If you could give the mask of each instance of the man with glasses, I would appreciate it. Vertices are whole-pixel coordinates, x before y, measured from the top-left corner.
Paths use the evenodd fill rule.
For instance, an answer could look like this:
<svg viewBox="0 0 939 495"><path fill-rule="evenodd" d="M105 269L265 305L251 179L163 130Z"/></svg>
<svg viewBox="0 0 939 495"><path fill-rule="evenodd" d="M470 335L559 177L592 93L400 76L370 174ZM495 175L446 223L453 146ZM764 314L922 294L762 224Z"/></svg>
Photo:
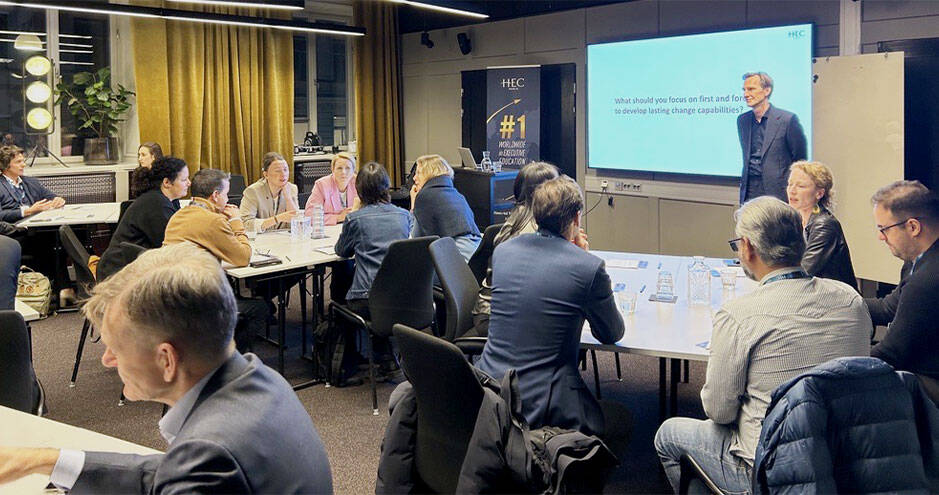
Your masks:
<svg viewBox="0 0 939 495"><path fill-rule="evenodd" d="M880 239L884 241L893 255L904 261L899 286L885 297L864 299L874 325L890 325L884 339L872 349L871 355L887 362L897 369L913 372L931 381L939 378L939 326L936 322L939 315L939 248L936 241L939 237L939 197L917 181L897 181L878 190L872 198L873 213Z"/></svg>
<svg viewBox="0 0 939 495"><path fill-rule="evenodd" d="M868 329L871 322L859 293L843 282L810 276L800 267L805 245L802 230L802 219L798 212L778 199L766 196L746 202L736 213L735 239L730 241L747 275L761 284L752 293L725 302L714 317L705 384L701 392L702 404L708 419L672 418L663 423L656 434L655 446L670 482L677 492L679 485L681 455L690 455L724 493L749 493L752 465L763 421L774 390L780 385L822 363L838 357L869 355Z"/></svg>

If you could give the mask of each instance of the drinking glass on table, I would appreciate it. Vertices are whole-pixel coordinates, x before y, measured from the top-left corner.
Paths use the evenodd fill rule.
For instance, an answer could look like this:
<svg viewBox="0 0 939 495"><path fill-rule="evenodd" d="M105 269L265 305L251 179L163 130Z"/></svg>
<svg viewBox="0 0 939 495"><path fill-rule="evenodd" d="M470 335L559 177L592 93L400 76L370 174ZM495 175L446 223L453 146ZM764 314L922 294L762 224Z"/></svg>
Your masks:
<svg viewBox="0 0 939 495"><path fill-rule="evenodd" d="M735 289L737 280L737 269L730 267L725 267L720 270L720 276L722 284L722 288L725 290L731 290Z"/></svg>
<svg viewBox="0 0 939 495"><path fill-rule="evenodd" d="M658 274L656 288L656 295L665 298L671 298L674 294L674 280L671 272L666 270L661 270Z"/></svg>
<svg viewBox="0 0 939 495"><path fill-rule="evenodd" d="M249 240L256 240L258 233L257 226L257 222L252 219L245 222L245 234Z"/></svg>

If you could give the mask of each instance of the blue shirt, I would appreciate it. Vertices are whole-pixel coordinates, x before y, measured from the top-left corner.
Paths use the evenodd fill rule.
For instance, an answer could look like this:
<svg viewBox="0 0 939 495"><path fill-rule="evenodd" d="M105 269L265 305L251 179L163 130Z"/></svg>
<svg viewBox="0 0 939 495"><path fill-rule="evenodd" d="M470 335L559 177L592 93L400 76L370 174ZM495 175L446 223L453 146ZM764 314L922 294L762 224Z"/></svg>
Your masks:
<svg viewBox="0 0 939 495"><path fill-rule="evenodd" d="M391 242L408 238L414 221L408 211L387 203L378 203L364 206L360 209L348 214L342 228L340 236L335 246L335 252L342 257L355 257L355 270L352 284L345 299L367 299L373 281Z"/></svg>

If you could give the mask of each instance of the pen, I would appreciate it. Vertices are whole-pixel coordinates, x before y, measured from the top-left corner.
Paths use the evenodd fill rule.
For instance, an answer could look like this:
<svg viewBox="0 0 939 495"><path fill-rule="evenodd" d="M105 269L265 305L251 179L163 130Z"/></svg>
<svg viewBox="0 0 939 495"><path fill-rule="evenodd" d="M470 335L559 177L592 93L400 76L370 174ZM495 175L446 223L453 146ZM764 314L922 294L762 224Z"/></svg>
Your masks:
<svg viewBox="0 0 939 495"><path fill-rule="evenodd" d="M644 291L646 287L645 283L641 288L639 292L640 293L644 292Z"/></svg>
<svg viewBox="0 0 939 495"><path fill-rule="evenodd" d="M291 261L289 257L287 256L285 256L285 259L289 262Z"/></svg>

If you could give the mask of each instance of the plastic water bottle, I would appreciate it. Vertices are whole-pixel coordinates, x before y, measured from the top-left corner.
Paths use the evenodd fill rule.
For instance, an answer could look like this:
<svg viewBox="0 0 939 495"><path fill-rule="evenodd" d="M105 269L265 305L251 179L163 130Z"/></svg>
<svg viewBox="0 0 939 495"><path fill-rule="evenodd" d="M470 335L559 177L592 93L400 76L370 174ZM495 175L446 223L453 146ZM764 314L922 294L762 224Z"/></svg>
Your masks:
<svg viewBox="0 0 939 495"><path fill-rule="evenodd" d="M693 305L710 305L711 299L711 269L705 262L703 256L695 256L693 262L689 268L688 275L689 304Z"/></svg>
<svg viewBox="0 0 939 495"><path fill-rule="evenodd" d="M490 151L483 151L482 153L483 157L479 164L480 170L485 171L492 171L492 161L490 157Z"/></svg>
<svg viewBox="0 0 939 495"><path fill-rule="evenodd" d="M317 239L324 238L326 237L325 228L325 221L324 208L320 205L316 205L313 210L313 214L311 220L311 226L312 238Z"/></svg>

